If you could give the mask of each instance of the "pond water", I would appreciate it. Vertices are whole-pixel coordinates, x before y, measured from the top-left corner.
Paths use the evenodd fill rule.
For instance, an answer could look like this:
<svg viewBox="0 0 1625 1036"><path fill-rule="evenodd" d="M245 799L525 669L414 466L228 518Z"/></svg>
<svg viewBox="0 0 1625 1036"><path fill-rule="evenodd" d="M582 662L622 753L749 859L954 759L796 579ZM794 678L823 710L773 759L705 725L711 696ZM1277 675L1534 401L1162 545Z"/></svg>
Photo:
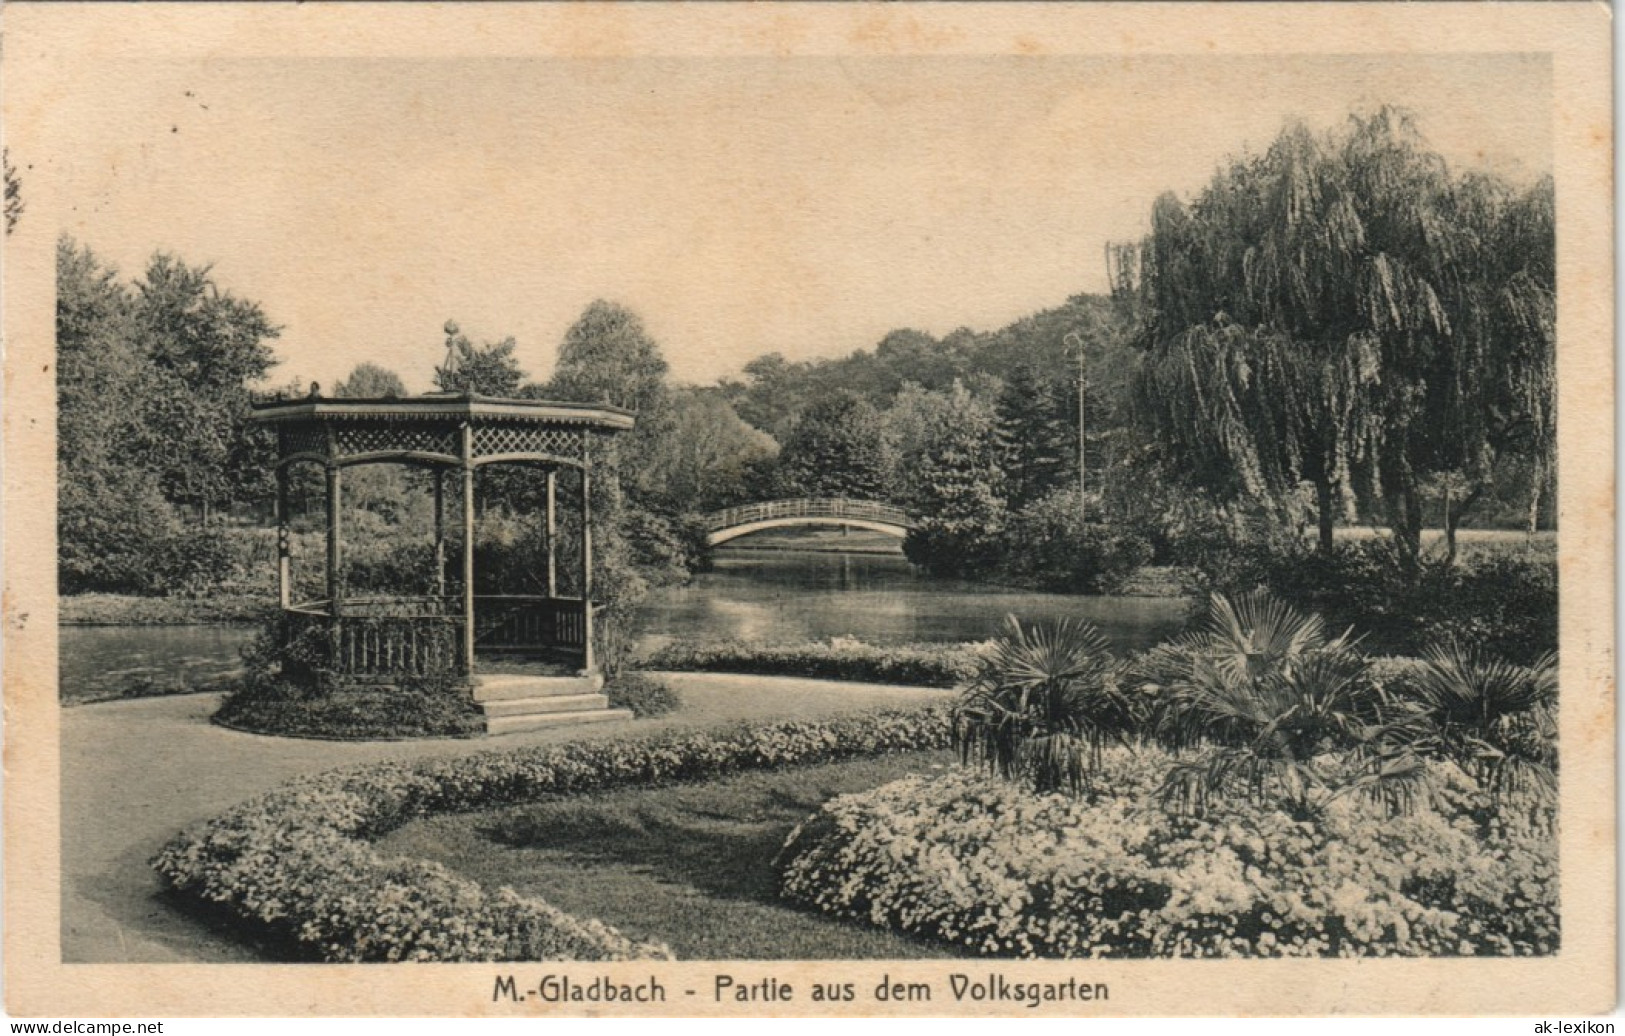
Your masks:
<svg viewBox="0 0 1625 1036"><path fill-rule="evenodd" d="M646 605L640 618L645 641L653 644L668 639L727 639L786 642L848 637L872 643L955 642L984 640L996 635L1010 613L1030 622L1071 617L1095 623L1120 651L1141 650L1179 630L1187 605L1180 599L1062 595L1013 590L922 575L898 553L736 550L718 549L713 570L697 577L689 586L663 591Z"/></svg>
<svg viewBox="0 0 1625 1036"><path fill-rule="evenodd" d="M788 642L848 637L879 644L976 641L995 636L1009 613L1028 621L1073 617L1095 623L1121 652L1143 649L1175 632L1182 623L1186 603L1177 599L1071 596L1017 591L920 575L899 553L841 553L828 551L723 549L717 551L714 569L697 577L690 586L659 591L641 612L642 642L651 648L674 639ZM65 701L114 697L139 684L212 686L240 671L239 651L256 632L242 627L71 626L60 629L61 684Z"/></svg>
<svg viewBox="0 0 1625 1036"><path fill-rule="evenodd" d="M63 701L79 701L113 697L145 684L203 689L227 682L242 670L239 650L255 636L255 629L227 626L64 626L59 628L60 693Z"/></svg>

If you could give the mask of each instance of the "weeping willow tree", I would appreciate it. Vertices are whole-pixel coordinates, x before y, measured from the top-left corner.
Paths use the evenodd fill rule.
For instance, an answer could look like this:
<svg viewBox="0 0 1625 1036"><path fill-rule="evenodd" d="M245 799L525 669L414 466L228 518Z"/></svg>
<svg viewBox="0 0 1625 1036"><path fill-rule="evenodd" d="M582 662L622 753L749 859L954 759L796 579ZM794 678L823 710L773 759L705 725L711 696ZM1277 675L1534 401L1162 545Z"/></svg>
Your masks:
<svg viewBox="0 0 1625 1036"><path fill-rule="evenodd" d="M1112 255L1114 285L1141 308L1144 358L1133 392L1136 417L1173 467L1222 500L1250 499L1279 507L1302 482L1315 486L1321 550L1330 551L1335 524L1363 502L1385 515L1405 558L1419 560L1426 499L1444 489L1444 524L1453 558L1455 528L1513 455L1535 470L1532 511L1555 466L1555 282L1552 184L1547 180L1522 193L1487 175L1455 176L1423 142L1408 114L1384 108L1323 137L1291 125L1264 154L1232 161L1188 206L1169 193L1155 201L1149 237Z"/></svg>

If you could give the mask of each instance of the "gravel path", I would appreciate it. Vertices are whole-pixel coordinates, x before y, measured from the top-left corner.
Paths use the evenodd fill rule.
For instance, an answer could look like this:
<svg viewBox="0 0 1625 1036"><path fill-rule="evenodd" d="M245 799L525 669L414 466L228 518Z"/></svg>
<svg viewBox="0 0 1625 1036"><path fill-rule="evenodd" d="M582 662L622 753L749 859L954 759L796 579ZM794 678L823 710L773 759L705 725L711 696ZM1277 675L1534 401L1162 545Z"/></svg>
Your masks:
<svg viewBox="0 0 1625 1036"><path fill-rule="evenodd" d="M148 861L175 832L300 774L380 760L469 754L537 744L643 735L665 729L716 725L743 719L764 721L812 717L943 697L943 691L877 685L719 674L666 674L683 695L684 709L670 717L545 730L483 739L350 743L265 737L226 730L208 722L222 696L207 694L79 706L62 711L62 958L64 962L252 961L253 951L222 930L175 909L164 900Z"/></svg>

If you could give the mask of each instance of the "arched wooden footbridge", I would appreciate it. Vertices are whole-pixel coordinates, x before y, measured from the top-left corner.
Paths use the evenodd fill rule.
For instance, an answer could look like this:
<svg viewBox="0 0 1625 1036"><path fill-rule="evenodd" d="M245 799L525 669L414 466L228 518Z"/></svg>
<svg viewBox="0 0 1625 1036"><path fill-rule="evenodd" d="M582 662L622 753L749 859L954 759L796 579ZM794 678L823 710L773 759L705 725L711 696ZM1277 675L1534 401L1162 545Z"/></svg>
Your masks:
<svg viewBox="0 0 1625 1036"><path fill-rule="evenodd" d="M816 525L843 526L867 529L902 538L916 525L914 519L902 509L888 504L839 498L803 498L761 502L722 509L705 516L708 544L717 545L748 534L777 527Z"/></svg>

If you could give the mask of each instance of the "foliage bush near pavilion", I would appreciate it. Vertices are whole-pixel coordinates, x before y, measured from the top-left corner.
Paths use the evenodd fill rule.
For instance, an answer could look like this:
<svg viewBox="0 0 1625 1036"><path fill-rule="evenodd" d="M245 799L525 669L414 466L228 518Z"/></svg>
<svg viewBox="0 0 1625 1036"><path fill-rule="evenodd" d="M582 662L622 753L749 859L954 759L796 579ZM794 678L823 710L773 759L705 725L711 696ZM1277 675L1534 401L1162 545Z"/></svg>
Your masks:
<svg viewBox="0 0 1625 1036"><path fill-rule="evenodd" d="M627 708L638 718L662 716L681 708L682 698L678 691L667 682L651 674L627 670L623 670L609 681L604 688L611 708Z"/></svg>
<svg viewBox="0 0 1625 1036"><path fill-rule="evenodd" d="M278 735L338 739L472 737L485 733L484 715L468 693L466 683L449 670L396 678L386 685L354 685L335 680L330 672L326 634L312 626L292 635L287 614L275 614L265 622L258 636L243 650L244 670L242 681L213 716L215 722L233 728ZM442 633L446 642L442 657L450 657L455 628L448 620Z"/></svg>
<svg viewBox="0 0 1625 1036"><path fill-rule="evenodd" d="M507 889L485 890L433 863L387 858L367 843L415 818L439 812L478 810L554 795L692 779L946 745L946 710L928 707L831 719L672 735L640 740L598 740L405 764L384 764L303 778L186 831L170 842L152 862L168 888L192 904L229 913L237 920L278 940L295 956L333 961L475 961L551 959L604 960L670 957L664 945L632 942L598 921L573 917L537 899L522 897Z"/></svg>

